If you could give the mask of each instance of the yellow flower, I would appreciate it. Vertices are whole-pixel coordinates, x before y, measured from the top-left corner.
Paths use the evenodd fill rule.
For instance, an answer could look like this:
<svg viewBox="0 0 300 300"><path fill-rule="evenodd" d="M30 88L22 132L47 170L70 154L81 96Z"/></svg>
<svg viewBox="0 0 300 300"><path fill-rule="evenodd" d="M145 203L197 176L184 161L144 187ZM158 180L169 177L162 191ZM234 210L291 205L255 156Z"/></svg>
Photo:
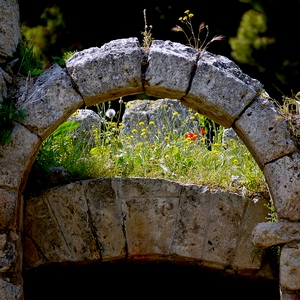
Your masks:
<svg viewBox="0 0 300 300"><path fill-rule="evenodd" d="M150 125L154 125L156 123L154 121L150 121L149 124Z"/></svg>
<svg viewBox="0 0 300 300"><path fill-rule="evenodd" d="M191 18L195 15L191 13L187 16L190 18Z"/></svg>
<svg viewBox="0 0 300 300"><path fill-rule="evenodd" d="M143 144L143 142L140 142L136 145L139 147L141 147Z"/></svg>
<svg viewBox="0 0 300 300"><path fill-rule="evenodd" d="M190 120L194 120L195 118L196 117L192 116L191 115Z"/></svg>
<svg viewBox="0 0 300 300"><path fill-rule="evenodd" d="M168 142L170 141L170 137L165 137L164 140Z"/></svg>
<svg viewBox="0 0 300 300"><path fill-rule="evenodd" d="M169 155L165 155L165 158L168 159L171 157Z"/></svg>
<svg viewBox="0 0 300 300"><path fill-rule="evenodd" d="M187 16L185 16L184 18L183 16L183 21L186 21L187 20Z"/></svg>
<svg viewBox="0 0 300 300"><path fill-rule="evenodd" d="M134 129L131 131L133 134L138 132L137 131L136 129L135 129Z"/></svg>
<svg viewBox="0 0 300 300"><path fill-rule="evenodd" d="M182 21L182 17L180 17L179 20Z"/></svg>
<svg viewBox="0 0 300 300"><path fill-rule="evenodd" d="M140 127L141 126L145 124L142 120L141 122L139 122Z"/></svg>
<svg viewBox="0 0 300 300"><path fill-rule="evenodd" d="M237 159L233 159L232 162L234 164L235 164L239 161Z"/></svg>
<svg viewBox="0 0 300 300"><path fill-rule="evenodd" d="M140 131L145 132L148 130L146 128L141 128L143 129Z"/></svg>
<svg viewBox="0 0 300 300"><path fill-rule="evenodd" d="M189 14L189 10L187 10L183 13L188 14Z"/></svg>
<svg viewBox="0 0 300 300"><path fill-rule="evenodd" d="M176 110L174 113L173 111L173 116L177 116L179 114Z"/></svg>

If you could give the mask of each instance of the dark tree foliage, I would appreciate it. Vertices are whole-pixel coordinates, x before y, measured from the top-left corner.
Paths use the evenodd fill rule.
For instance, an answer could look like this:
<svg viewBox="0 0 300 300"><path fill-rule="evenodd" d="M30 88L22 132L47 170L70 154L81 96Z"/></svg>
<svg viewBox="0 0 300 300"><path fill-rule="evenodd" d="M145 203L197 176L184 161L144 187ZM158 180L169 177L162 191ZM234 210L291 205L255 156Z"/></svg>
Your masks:
<svg viewBox="0 0 300 300"><path fill-rule="evenodd" d="M168 40L188 44L183 34L172 32L171 28L180 24L179 17L183 16L183 12L188 9L194 14L193 24L196 31L201 22L205 22L209 26L210 38L220 34L226 37L224 41L212 43L209 47L208 51L228 57L237 63L245 73L261 81L269 94L279 101L283 95L290 96L292 91L296 94L300 89L299 54L300 35L298 34L299 24L298 17L300 9L300 0L288 0L284 2L275 0L210 0L188 0L174 4L174 1L150 1L146 2L126 1L119 2L107 1L96 3L90 0L82 2L76 2L68 0L47 0L43 1L35 0L19 0L21 21L31 28L39 25L46 26L48 21L40 18L46 7L58 6L63 16L64 24L55 33L55 42L44 48L44 53L49 60L54 56L61 56L63 52L68 51L80 50L94 46L100 46L109 41L120 38L137 37L142 40L141 33L144 29L143 9L146 9L148 25L152 25L152 35L154 39ZM258 33L258 38L272 39L275 41L263 46L248 44L251 49L252 63L242 62L232 56L232 49L229 43L230 38L237 37L238 30L243 16L251 9L264 16L266 31ZM254 25L250 21L249 30L251 31Z"/></svg>

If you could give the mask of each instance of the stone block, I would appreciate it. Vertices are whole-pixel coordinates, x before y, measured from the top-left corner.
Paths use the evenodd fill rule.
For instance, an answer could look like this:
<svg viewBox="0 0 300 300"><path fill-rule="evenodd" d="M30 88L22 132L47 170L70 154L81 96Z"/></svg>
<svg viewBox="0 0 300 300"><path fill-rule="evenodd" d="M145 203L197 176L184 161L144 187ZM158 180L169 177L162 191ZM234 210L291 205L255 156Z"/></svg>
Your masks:
<svg viewBox="0 0 300 300"><path fill-rule="evenodd" d="M256 270L260 269L262 261L263 255L263 251L257 251L256 245L252 245L252 232L256 225L260 222L265 222L268 212L266 205L268 204L268 200L263 197L258 197L254 198L247 198L247 207L240 230L240 237L238 241L235 253L235 257L231 266L235 269L244 270Z"/></svg>
<svg viewBox="0 0 300 300"><path fill-rule="evenodd" d="M37 197L33 197L29 199L26 199L24 223L24 268L30 268L35 267L41 264L49 262L55 262L72 261L72 255L65 238L54 213L48 200L51 193L50 191Z"/></svg>
<svg viewBox="0 0 300 300"><path fill-rule="evenodd" d="M18 189L22 191L25 185L27 177L36 154L38 151L41 144L41 140L34 134L24 127L17 123L16 123L12 131L11 136L12 141L10 143L6 143L0 147L0 152L2 155L0 158L0 187L8 187L12 189Z"/></svg>
<svg viewBox="0 0 300 300"><path fill-rule="evenodd" d="M18 194L12 192L5 189L0 189L0 231L16 228L17 224L16 216L17 210L18 198Z"/></svg>
<svg viewBox="0 0 300 300"><path fill-rule="evenodd" d="M297 151L293 153L280 158L275 161L269 163L263 168L263 172L271 194L273 200L277 215L279 219L285 219L293 221L300 221L300 203L299 199L300 191L300 153Z"/></svg>
<svg viewBox="0 0 300 300"><path fill-rule="evenodd" d="M19 4L17 0L0 0L0 12L1 10L0 19L0 63L4 63L5 60L2 61L1 57L13 56L19 41L21 37L20 25L20 21Z"/></svg>
<svg viewBox="0 0 300 300"><path fill-rule="evenodd" d="M296 241L300 241L300 223L292 222L263 222L257 224L252 233L252 241L255 246L261 248L268 248L276 245L280 245Z"/></svg>
<svg viewBox="0 0 300 300"><path fill-rule="evenodd" d="M300 290L300 249L299 244L297 244L293 247L284 246L281 250L280 263L280 285L285 288L289 290Z"/></svg>
<svg viewBox="0 0 300 300"><path fill-rule="evenodd" d="M86 181L83 182L86 200L90 211L91 219L91 225L97 238L97 242L101 250L101 256L102 260L108 260L122 258L126 257L126 243L123 228L123 218L120 204L118 200L116 192L112 187L111 179L107 178L108 179L98 179Z"/></svg>
<svg viewBox="0 0 300 300"><path fill-rule="evenodd" d="M19 284L14 284L7 281L1 278L0 279L0 299L7 300L20 300L24 299L23 296L23 289L21 285Z"/></svg>
<svg viewBox="0 0 300 300"><path fill-rule="evenodd" d="M99 247L98 246L90 223L91 219L90 213L88 207L84 193L83 184L80 182L76 182L63 186L62 186L49 190L49 192L43 194L43 199L51 210L64 238L71 256L72 260L77 261L93 260L100 259Z"/></svg>
<svg viewBox="0 0 300 300"><path fill-rule="evenodd" d="M118 190L118 194L120 198L151 197L166 197L179 198L181 191L181 184L168 180L158 180L154 178L125 178L119 179L115 178L117 179L113 179L114 187Z"/></svg>
<svg viewBox="0 0 300 300"><path fill-rule="evenodd" d="M143 93L141 65L142 59L142 52L137 38L129 38L115 40L103 45L101 48L95 47L84 50L77 53L67 60L66 64L68 72L77 86L84 99L86 106L91 106L98 103L116 99L125 95Z"/></svg>
<svg viewBox="0 0 300 300"><path fill-rule="evenodd" d="M84 102L80 95L75 91L72 85L71 79L63 69L57 65L53 65L52 67L40 75L35 83L29 90L25 101L19 100L18 105L25 110L25 118L22 122L28 129L40 136L43 140L71 115L74 111L82 106Z"/></svg>
<svg viewBox="0 0 300 300"><path fill-rule="evenodd" d="M166 98L181 99L187 92L192 75L199 55L198 51L193 48L177 43L169 41L154 40L151 45L148 60L148 66L145 73L145 82L144 86L146 94L160 98Z"/></svg>
<svg viewBox="0 0 300 300"><path fill-rule="evenodd" d="M207 262L212 266L227 266L231 264L234 258L237 245L241 234L240 229L243 222L244 213L247 203L246 198L237 194L229 193L219 190L218 190L212 194L212 201L209 213L205 239L204 243L203 260Z"/></svg>
<svg viewBox="0 0 300 300"><path fill-rule="evenodd" d="M129 257L140 257L152 255L169 255L173 236L173 231L178 209L179 198L168 194L167 190L161 191L165 196L152 195L142 194L138 196L129 193L123 198L120 192L119 197L121 202L124 221L124 229L126 233L126 237ZM157 190L156 186L153 190Z"/></svg>
<svg viewBox="0 0 300 300"><path fill-rule="evenodd" d="M227 128L231 127L234 122L252 100L262 89L261 83L245 74L241 71L239 67L227 58L222 56L214 54L204 51L197 63L196 71L192 81L189 93L182 99L184 104L188 106L211 119L217 123Z"/></svg>
<svg viewBox="0 0 300 300"><path fill-rule="evenodd" d="M260 167L261 168L267 163L292 152L296 150L294 143L291 139L287 124L284 118L269 100L262 97L257 97L241 116L234 124L234 129L247 147Z"/></svg>
<svg viewBox="0 0 300 300"><path fill-rule="evenodd" d="M174 235L171 249L171 253L187 258L198 259L202 259L209 212L212 199L211 196L211 192L207 187L194 185L183 185L182 192L180 198L180 204L174 230Z"/></svg>

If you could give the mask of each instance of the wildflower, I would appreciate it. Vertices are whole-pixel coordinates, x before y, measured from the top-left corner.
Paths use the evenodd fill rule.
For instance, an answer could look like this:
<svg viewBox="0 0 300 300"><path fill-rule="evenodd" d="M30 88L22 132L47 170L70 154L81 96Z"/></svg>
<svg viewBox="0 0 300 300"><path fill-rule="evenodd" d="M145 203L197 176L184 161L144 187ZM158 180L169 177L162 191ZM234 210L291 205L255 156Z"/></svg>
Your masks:
<svg viewBox="0 0 300 300"><path fill-rule="evenodd" d="M122 98L123 97L120 97L119 102L121 104L124 102Z"/></svg>
<svg viewBox="0 0 300 300"><path fill-rule="evenodd" d="M133 134L138 132L137 131L136 129L135 129L134 129L131 131Z"/></svg>
<svg viewBox="0 0 300 300"><path fill-rule="evenodd" d="M108 109L106 112L106 116L111 119L116 115L116 111L113 109Z"/></svg>
<svg viewBox="0 0 300 300"><path fill-rule="evenodd" d="M154 125L156 123L154 121L150 121L149 124L150 125Z"/></svg>
<svg viewBox="0 0 300 300"><path fill-rule="evenodd" d="M168 159L171 157L169 155L165 155L165 158Z"/></svg>
<svg viewBox="0 0 300 300"><path fill-rule="evenodd" d="M187 10L183 13L188 14L189 14L189 10Z"/></svg>
<svg viewBox="0 0 300 300"><path fill-rule="evenodd" d="M174 113L173 111L173 116L177 116L179 114L176 110Z"/></svg>
<svg viewBox="0 0 300 300"><path fill-rule="evenodd" d="M139 121L139 125L142 126L145 124L142 120L140 123Z"/></svg>
<svg viewBox="0 0 300 300"><path fill-rule="evenodd" d="M170 142L170 137L168 136L164 138L165 141Z"/></svg>
<svg viewBox="0 0 300 300"><path fill-rule="evenodd" d="M192 132L187 134L186 133L185 138L191 140L195 140L199 137L198 134L194 133L193 134Z"/></svg>
<svg viewBox="0 0 300 300"><path fill-rule="evenodd" d="M191 115L190 120L194 120L195 118L196 117L192 116Z"/></svg>
<svg viewBox="0 0 300 300"><path fill-rule="evenodd" d="M136 145L139 147L141 147L143 144L143 142L140 142Z"/></svg>
<svg viewBox="0 0 300 300"><path fill-rule="evenodd" d="M200 129L199 129L202 135L205 135L206 133L206 132L201 126Z"/></svg>
<svg viewBox="0 0 300 300"><path fill-rule="evenodd" d="M190 18L191 18L195 15L191 13L187 16Z"/></svg>

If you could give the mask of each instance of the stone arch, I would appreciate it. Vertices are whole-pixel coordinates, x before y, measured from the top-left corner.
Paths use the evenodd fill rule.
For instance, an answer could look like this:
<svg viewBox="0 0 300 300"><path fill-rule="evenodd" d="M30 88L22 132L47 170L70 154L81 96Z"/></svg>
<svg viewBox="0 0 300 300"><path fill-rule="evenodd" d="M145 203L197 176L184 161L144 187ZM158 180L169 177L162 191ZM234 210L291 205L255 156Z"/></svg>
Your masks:
<svg viewBox="0 0 300 300"><path fill-rule="evenodd" d="M142 49L136 37L111 41L100 48L95 47L78 52L67 61L65 70L55 65L40 76L31 88L27 91L25 100L19 100L18 105L26 110L26 116L22 123L16 124L12 133L12 143L4 145L0 150L3 155L0 159L0 197L3 201L0 207L5 221L1 223L1 232L5 232L3 238L8 243L15 245L16 253L15 259L7 264L14 264L16 270L21 270L21 241L19 237L22 226L22 195L30 169L43 140L50 134L76 110L84 105L88 106L125 96L144 92L150 96L176 99L223 126L233 128L246 145L264 174L280 221L298 222L300 218L299 188L297 184L300 177L299 154L290 136L285 120L268 98L261 83L242 72L239 67L227 58L206 52L200 53L192 48L169 41L154 41L149 49ZM12 282L21 282L20 275L12 275ZM289 236L282 239L282 243L294 240Z"/></svg>

